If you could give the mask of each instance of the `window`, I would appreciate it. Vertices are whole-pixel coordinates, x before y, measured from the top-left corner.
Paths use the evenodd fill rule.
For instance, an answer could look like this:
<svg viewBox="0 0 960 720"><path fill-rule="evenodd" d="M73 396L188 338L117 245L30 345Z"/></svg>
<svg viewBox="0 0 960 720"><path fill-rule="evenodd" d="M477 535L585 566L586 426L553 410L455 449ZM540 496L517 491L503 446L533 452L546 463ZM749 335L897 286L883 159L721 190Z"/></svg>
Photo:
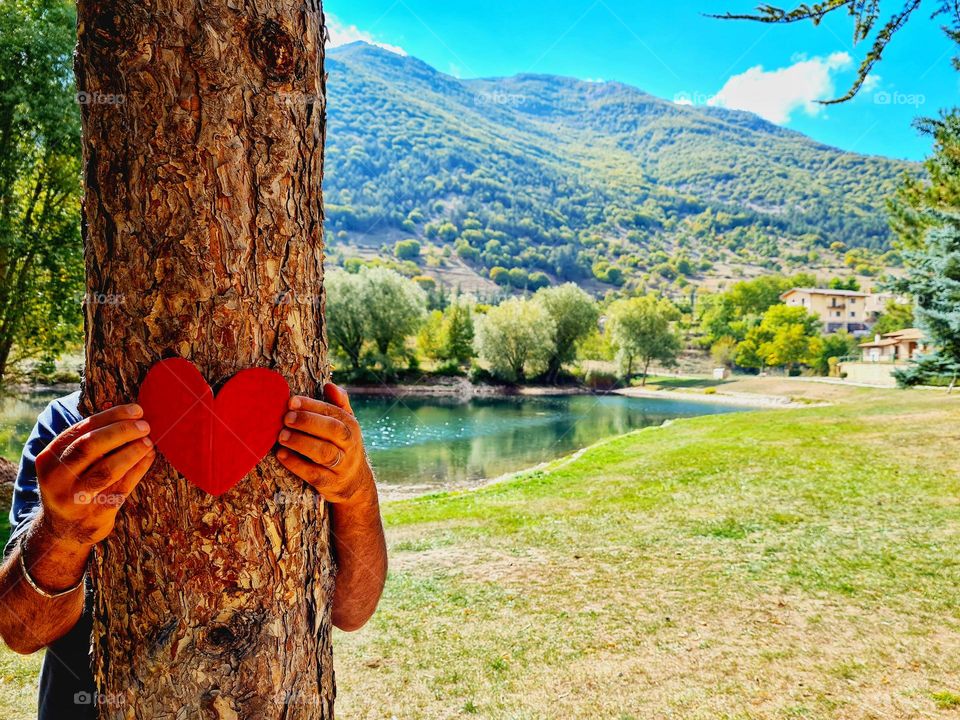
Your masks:
<svg viewBox="0 0 960 720"><path fill-rule="evenodd" d="M855 311L851 311L850 316L852 318L856 318L856 314L857 315Z"/></svg>

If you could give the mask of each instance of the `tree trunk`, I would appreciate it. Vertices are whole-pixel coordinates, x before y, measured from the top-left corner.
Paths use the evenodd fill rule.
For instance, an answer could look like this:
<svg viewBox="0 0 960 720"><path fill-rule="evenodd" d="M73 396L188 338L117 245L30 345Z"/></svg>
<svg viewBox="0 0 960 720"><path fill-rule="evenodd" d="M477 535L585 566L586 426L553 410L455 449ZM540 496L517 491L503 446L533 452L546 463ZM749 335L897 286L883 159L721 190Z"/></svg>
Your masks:
<svg viewBox="0 0 960 720"><path fill-rule="evenodd" d="M550 358L546 375L547 382L551 384L556 384L562 367L562 363L555 356Z"/></svg>
<svg viewBox="0 0 960 720"><path fill-rule="evenodd" d="M82 404L85 414L134 399L148 367L165 356L191 359L214 387L241 369L262 365L282 372L295 393L316 394L329 371L323 327L321 186L324 134L323 16L320 1L79 0L77 86L88 100L82 107L84 133L84 233L88 297L110 297L114 301L86 306L86 371ZM121 511L114 534L97 549L91 570L96 593L93 658L102 718L109 720L222 719L292 720L332 718L334 692L329 610L332 570L326 509L313 490L281 468L271 454L237 486L217 499L189 484L161 457Z"/></svg>

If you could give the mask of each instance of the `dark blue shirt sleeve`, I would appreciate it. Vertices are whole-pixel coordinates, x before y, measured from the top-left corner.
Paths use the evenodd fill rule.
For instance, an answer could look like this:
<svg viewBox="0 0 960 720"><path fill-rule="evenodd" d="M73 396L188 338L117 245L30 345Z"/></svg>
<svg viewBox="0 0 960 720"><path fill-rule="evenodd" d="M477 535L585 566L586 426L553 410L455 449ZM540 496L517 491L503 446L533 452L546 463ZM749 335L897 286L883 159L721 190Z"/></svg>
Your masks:
<svg viewBox="0 0 960 720"><path fill-rule="evenodd" d="M14 488L12 503L9 516L11 528L11 534L4 551L5 556L10 552L20 537L28 528L40 510L40 498L35 465L37 455L57 436L81 419L78 408L80 391L56 400L48 405L40 415L24 447Z"/></svg>

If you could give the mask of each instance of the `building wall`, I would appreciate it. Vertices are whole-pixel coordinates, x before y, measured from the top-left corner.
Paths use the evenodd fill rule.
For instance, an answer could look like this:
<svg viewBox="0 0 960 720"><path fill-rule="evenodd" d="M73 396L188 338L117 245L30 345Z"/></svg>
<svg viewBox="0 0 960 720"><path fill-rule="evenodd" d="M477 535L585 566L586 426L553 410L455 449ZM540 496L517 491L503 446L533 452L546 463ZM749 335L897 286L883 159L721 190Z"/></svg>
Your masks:
<svg viewBox="0 0 960 720"><path fill-rule="evenodd" d="M819 318L827 331L835 331L841 329L846 329L852 332L863 332L865 327L871 325L876 317L868 311L867 297L854 297L842 295L830 295L818 293L794 293L787 298L786 304L790 306L799 306L804 307Z"/></svg>
<svg viewBox="0 0 960 720"><path fill-rule="evenodd" d="M907 364L887 362L883 363L873 362L842 362L839 367L839 371L846 381L889 387L895 387L896 383L893 373L896 369L906 367Z"/></svg>

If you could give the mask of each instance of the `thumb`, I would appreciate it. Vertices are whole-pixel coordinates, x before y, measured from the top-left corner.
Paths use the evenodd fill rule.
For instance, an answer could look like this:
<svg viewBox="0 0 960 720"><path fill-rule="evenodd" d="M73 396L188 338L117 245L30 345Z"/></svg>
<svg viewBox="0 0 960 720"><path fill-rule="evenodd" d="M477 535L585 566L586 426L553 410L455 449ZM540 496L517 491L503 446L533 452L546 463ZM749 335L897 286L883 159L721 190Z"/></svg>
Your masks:
<svg viewBox="0 0 960 720"><path fill-rule="evenodd" d="M323 389L325 399L332 404L352 414L353 414L348 395L344 390L335 384L331 383L326 383Z"/></svg>

